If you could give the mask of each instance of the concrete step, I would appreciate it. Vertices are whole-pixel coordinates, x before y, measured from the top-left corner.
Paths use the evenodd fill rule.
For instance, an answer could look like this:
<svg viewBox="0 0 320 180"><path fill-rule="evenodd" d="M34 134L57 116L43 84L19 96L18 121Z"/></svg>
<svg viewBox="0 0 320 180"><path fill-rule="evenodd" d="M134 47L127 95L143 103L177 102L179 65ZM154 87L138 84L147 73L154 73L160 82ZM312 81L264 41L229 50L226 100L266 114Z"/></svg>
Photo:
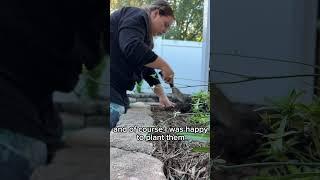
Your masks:
<svg viewBox="0 0 320 180"><path fill-rule="evenodd" d="M111 176L111 180L167 180L163 172L163 163L159 160L149 155L143 153L127 151L115 148L110 148L111 161L111 167L110 172Z"/></svg>
<svg viewBox="0 0 320 180"><path fill-rule="evenodd" d="M107 155L105 148L71 148L65 149L57 152L56 156L53 161L50 165L41 167L35 170L32 176L31 180L107 180L106 167L107 167L106 163Z"/></svg>
<svg viewBox="0 0 320 180"><path fill-rule="evenodd" d="M60 113L60 117L62 118L63 126L64 129L77 129L84 128L85 126L85 119L83 115L67 113Z"/></svg>
<svg viewBox="0 0 320 180"><path fill-rule="evenodd" d="M38 168L34 173L31 180L109 180L109 178L112 180L166 180L163 170L163 163L158 159L151 156L153 149L152 143L144 141L138 141L135 134L146 135L143 133L120 133L110 132L110 144L108 145L107 139L108 131L104 128L95 128L94 127L71 131L65 135L64 140L68 148L58 151L55 157L50 165ZM154 121L150 116L150 106L139 103L132 106L125 115L121 116L120 120L117 127L148 127L153 126ZM110 148L110 165L107 161L108 157L106 148ZM69 117L65 115L70 121L69 123L73 122L72 119L77 122L78 117ZM106 173L108 167L110 170L110 178Z"/></svg>
<svg viewBox="0 0 320 180"><path fill-rule="evenodd" d="M107 132L105 128L85 128L83 129L71 132L67 135L64 137L64 141L67 146L74 147L97 147L106 148L107 146L107 142L106 138L107 136Z"/></svg>

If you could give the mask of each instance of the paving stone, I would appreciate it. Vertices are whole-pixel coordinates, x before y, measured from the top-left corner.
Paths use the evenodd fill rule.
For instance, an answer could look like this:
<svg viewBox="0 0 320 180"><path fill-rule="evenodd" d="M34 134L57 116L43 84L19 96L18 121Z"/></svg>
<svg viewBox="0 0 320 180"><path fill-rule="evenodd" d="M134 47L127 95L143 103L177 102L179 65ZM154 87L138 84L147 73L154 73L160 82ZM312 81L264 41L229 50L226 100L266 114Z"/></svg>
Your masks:
<svg viewBox="0 0 320 180"><path fill-rule="evenodd" d="M149 155L137 152L124 151L120 149L114 148L110 148L110 154L111 158L110 160L111 168L110 172L112 180L130 180L128 179L137 180L167 180L163 172L163 163L159 160Z"/></svg>
<svg viewBox="0 0 320 180"><path fill-rule="evenodd" d="M106 140L107 134L107 130L104 128L86 128L72 132L69 134L65 136L64 140L67 146L76 147L80 146L85 147L107 147L107 138Z"/></svg>
<svg viewBox="0 0 320 180"><path fill-rule="evenodd" d="M110 134L111 158L111 175L112 179L127 180L131 179L134 180L162 180L166 179L163 172L163 163L159 160L151 156L153 150L153 146L151 142L142 141L138 141L136 135L145 135L148 133L136 132L131 133L129 132L124 132L120 133L112 132ZM127 113L121 116L116 128L122 127L129 131L129 128L134 126L141 127L147 127L154 126L154 120L150 116L151 112L150 110L150 106L144 103L138 102L137 103L133 103Z"/></svg>
<svg viewBox="0 0 320 180"><path fill-rule="evenodd" d="M151 98L156 99L159 98L155 95L157 94L151 93L140 93L136 94L137 93L133 94L129 94L128 96L134 98ZM168 93L165 95L169 98L173 97L172 96L172 93Z"/></svg>
<svg viewBox="0 0 320 180"><path fill-rule="evenodd" d="M141 115L141 113L145 115L149 115L149 117L152 113L150 109L151 109L149 105L148 108L130 108L129 107L128 112L132 114L136 113L140 113Z"/></svg>
<svg viewBox="0 0 320 180"><path fill-rule="evenodd" d="M62 119L64 129L75 129L84 128L85 122L84 117L83 115L67 113L60 113L60 116Z"/></svg>
<svg viewBox="0 0 320 180"><path fill-rule="evenodd" d="M151 107L154 106L160 106L160 103L158 102L146 102L145 104Z"/></svg>
<svg viewBox="0 0 320 180"><path fill-rule="evenodd" d="M136 113L140 114L149 115L149 117L152 113L151 110L151 107L148 102L135 102L137 103L132 103L130 104L130 108L128 109L127 114L136 114Z"/></svg>
<svg viewBox="0 0 320 180"><path fill-rule="evenodd" d="M87 116L85 119L85 123L86 127L106 127L107 121L107 117L105 116L100 116L95 115L91 116Z"/></svg>
<svg viewBox="0 0 320 180"><path fill-rule="evenodd" d="M129 97L129 102L133 103L137 102L137 98L133 98Z"/></svg>
<svg viewBox="0 0 320 180"><path fill-rule="evenodd" d="M107 154L105 148L72 148L68 149L64 149L58 152L50 165L41 167L35 170L32 176L31 180L107 180L106 168L106 164Z"/></svg>
<svg viewBox="0 0 320 180"><path fill-rule="evenodd" d="M77 114L108 114L108 111L107 102L95 101L93 102L70 102L56 102L55 105L60 112L65 112Z"/></svg>
<svg viewBox="0 0 320 180"><path fill-rule="evenodd" d="M111 132L110 135L110 146L113 147L129 151L134 151L152 155L153 150L153 146L151 142L143 141L138 141L137 138L137 134L141 135L145 135L147 133L117 133Z"/></svg>
<svg viewBox="0 0 320 180"><path fill-rule="evenodd" d="M41 167L36 170L31 180L108 180L165 180L166 178L163 172L163 163L159 160L151 156L153 149L152 143L144 141L138 141L135 133L120 133L110 132L110 165L106 163L107 157L106 147L108 147L107 136L108 131L104 128L85 128L83 129L74 131L64 137L65 143L72 148L59 151L51 164L45 167ZM151 113L150 106L143 103L136 103L128 110L127 114L122 115L118 124L117 127L148 127L153 126L154 121L150 116ZM110 168L111 177L106 177L106 168ZM146 133L137 132L137 134L146 135Z"/></svg>
<svg viewBox="0 0 320 180"><path fill-rule="evenodd" d="M148 109L144 108L131 108L133 109L129 109L127 113L121 116L119 121L117 124L118 127L131 127L135 126L142 127L146 127L153 126L154 122L154 120L149 116L151 113L152 112Z"/></svg>
<svg viewBox="0 0 320 180"><path fill-rule="evenodd" d="M158 98L149 98L143 97L145 98L139 98L135 99L139 102L139 101L142 102L157 102L158 100Z"/></svg>
<svg viewBox="0 0 320 180"><path fill-rule="evenodd" d="M148 115L152 114L149 108L151 107L143 103L139 102L133 104L126 114L122 115L116 127L118 128L120 127L125 128L129 132L129 128L134 127L148 127L153 126L154 122L154 120ZM148 154L152 154L153 148L152 143L144 141L138 141L137 138L137 134L145 136L148 133L137 132L137 131L132 133L128 132L123 133L117 133L111 132L110 135L110 144L112 147L116 147L122 149L140 152Z"/></svg>
<svg viewBox="0 0 320 180"><path fill-rule="evenodd" d="M140 101L138 101L134 103L130 103L130 108L146 108L149 106L145 103Z"/></svg>

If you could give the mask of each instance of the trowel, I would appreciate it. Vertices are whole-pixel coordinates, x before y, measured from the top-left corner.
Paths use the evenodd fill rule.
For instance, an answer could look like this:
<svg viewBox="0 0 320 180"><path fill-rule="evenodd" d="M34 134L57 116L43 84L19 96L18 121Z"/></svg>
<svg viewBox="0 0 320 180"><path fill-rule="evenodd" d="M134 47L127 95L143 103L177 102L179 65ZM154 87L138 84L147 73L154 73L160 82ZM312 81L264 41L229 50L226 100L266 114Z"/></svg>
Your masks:
<svg viewBox="0 0 320 180"><path fill-rule="evenodd" d="M175 87L173 83L169 83L170 87L171 88L173 97L180 101L180 102L184 103L186 101L185 99L185 95L176 87ZM160 71L159 73L163 79L163 77L162 72Z"/></svg>
<svg viewBox="0 0 320 180"><path fill-rule="evenodd" d="M168 85L170 85L172 92L173 97L180 101L180 102L184 103L185 101L185 95L176 87L171 83Z"/></svg>

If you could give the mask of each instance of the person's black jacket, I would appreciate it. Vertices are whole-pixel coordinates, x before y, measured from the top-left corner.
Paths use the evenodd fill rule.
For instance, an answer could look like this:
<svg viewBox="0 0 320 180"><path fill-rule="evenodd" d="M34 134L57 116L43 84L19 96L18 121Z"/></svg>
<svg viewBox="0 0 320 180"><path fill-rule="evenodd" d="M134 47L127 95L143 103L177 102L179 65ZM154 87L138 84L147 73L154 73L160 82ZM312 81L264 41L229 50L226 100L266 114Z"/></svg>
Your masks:
<svg viewBox="0 0 320 180"><path fill-rule="evenodd" d="M110 21L110 78L111 86L110 97L110 101L127 107L129 102L126 94L126 90L133 90L136 82L140 81L143 78L152 86L160 83L157 74L154 69L143 66L154 61L155 61L158 56L152 51L152 36L150 36L150 25L149 18L146 12L142 9L134 7L124 7L111 14Z"/></svg>
<svg viewBox="0 0 320 180"><path fill-rule="evenodd" d="M103 35L104 42L108 42L107 23L107 9L105 1L79 0L2 0L0 4L0 121L0 128L4 128L31 137L42 140L50 146L60 141L62 133L61 121L53 106L52 93L55 91L70 92L76 85L83 63L90 69L94 68L102 58L100 53L102 49L101 39ZM104 43L104 48L108 51L108 43Z"/></svg>

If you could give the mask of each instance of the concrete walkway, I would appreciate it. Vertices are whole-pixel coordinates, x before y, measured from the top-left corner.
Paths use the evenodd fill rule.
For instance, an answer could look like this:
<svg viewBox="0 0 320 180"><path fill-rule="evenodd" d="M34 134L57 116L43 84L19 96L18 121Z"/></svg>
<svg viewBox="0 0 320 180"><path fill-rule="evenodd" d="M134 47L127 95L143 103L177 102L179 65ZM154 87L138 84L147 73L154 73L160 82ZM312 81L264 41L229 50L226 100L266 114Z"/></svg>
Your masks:
<svg viewBox="0 0 320 180"><path fill-rule="evenodd" d="M159 160L151 156L153 149L152 143L137 140L137 135L146 135L138 132L129 133L129 132L124 133L110 132L110 166L107 163L107 158L106 147L108 142L106 141L107 133L104 127L88 127L71 133L70 133L65 137L65 141L69 148L58 151L56 156L50 165L37 169L33 175L32 180L119 180L164 180L166 179L163 172L163 163ZM149 106L142 103L134 103L126 114L122 116L117 126L127 129L134 126L141 127L153 126L153 120L150 116L151 112ZM110 171L111 176L107 178L106 167L110 167Z"/></svg>
<svg viewBox="0 0 320 180"><path fill-rule="evenodd" d="M166 180L165 176L163 172L163 163L159 160L151 156L153 150L153 146L151 142L141 141L137 140L137 135L146 135L146 133L137 132L129 132L121 133L111 132L110 136L111 156L111 179L114 180L158 180ZM132 108L128 110L127 114L123 115L117 125L117 127L122 127L129 131L130 127L148 127L153 126L154 120L149 116L151 115L150 106L146 105L142 103L138 102L131 105Z"/></svg>

